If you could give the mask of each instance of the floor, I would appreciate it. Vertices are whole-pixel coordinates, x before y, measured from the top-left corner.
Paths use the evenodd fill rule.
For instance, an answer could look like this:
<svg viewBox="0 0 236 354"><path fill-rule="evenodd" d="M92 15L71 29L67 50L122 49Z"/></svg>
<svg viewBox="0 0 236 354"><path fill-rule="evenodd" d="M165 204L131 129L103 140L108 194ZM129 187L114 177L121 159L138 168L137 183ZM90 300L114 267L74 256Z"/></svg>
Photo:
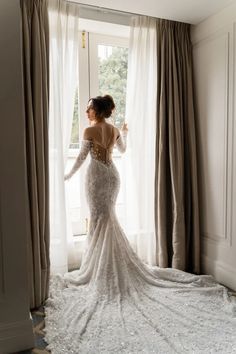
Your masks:
<svg viewBox="0 0 236 354"><path fill-rule="evenodd" d="M45 349L47 344L44 339L44 334L43 330L44 326L44 310L42 305L40 308L36 310L31 312L33 321L33 328L35 340L35 348L28 350L15 353L13 354L47 354L51 353L49 351Z"/></svg>

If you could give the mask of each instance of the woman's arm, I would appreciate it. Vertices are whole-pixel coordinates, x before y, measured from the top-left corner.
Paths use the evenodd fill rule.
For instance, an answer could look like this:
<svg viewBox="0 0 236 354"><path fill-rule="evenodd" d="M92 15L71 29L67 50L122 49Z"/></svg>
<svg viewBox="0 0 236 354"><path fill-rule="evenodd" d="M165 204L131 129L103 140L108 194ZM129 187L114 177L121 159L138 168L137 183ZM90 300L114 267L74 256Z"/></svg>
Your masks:
<svg viewBox="0 0 236 354"><path fill-rule="evenodd" d="M91 140L88 139L88 133L86 130L88 129L85 129L83 136L83 138L79 154L70 172L68 173L64 176L64 180L66 180L70 179L77 170L78 170L85 160L90 150L91 144Z"/></svg>
<svg viewBox="0 0 236 354"><path fill-rule="evenodd" d="M128 124L124 123L121 129L121 132L118 133L118 136L116 140L116 146L121 153L124 153L126 150L127 142L127 138L128 130L127 125Z"/></svg>

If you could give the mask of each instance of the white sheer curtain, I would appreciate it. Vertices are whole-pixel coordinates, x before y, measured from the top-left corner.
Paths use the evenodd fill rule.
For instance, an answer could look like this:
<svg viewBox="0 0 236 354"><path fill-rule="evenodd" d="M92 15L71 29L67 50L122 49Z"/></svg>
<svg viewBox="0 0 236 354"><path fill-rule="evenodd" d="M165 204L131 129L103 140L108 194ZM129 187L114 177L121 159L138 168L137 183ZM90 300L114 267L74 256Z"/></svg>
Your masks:
<svg viewBox="0 0 236 354"><path fill-rule="evenodd" d="M128 237L135 250L142 260L152 265L156 265L156 243L154 221L154 188L155 166L155 145L157 82L157 46L156 23L155 19L143 16L132 17L130 37L127 86L126 119L129 128L128 145L127 153L124 159L125 166L122 181L126 187L126 212L125 229Z"/></svg>
<svg viewBox="0 0 236 354"><path fill-rule="evenodd" d="M61 0L49 0L49 19L50 41L50 101L49 124L50 167L50 251L51 273L65 273L68 269L69 258L73 258L73 245L71 232L68 228L69 223L66 222L66 207L64 177L65 166L67 158L67 154L70 141L74 104L75 93L78 77L78 49L79 44L78 13L78 5Z"/></svg>

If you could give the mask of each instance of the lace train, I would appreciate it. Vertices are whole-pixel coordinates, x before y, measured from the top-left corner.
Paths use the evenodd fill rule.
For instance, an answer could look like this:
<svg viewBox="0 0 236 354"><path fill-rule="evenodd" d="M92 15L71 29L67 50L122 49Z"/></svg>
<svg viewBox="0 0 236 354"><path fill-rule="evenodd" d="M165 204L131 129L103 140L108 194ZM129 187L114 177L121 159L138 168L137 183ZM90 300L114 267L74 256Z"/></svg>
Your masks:
<svg viewBox="0 0 236 354"><path fill-rule="evenodd" d="M52 276L50 287L50 295L46 305L46 339L49 344L48 348L55 354L100 353L108 354L115 353L196 353L236 353L236 303L228 294L226 289L215 282L211 276L198 276L172 269L161 269L157 267L149 267L143 263L134 252L117 220L115 213L115 204L120 182L118 173L113 163L107 165L92 158L87 171L86 187L91 216L90 233L88 237L88 247L80 269L62 276Z"/></svg>

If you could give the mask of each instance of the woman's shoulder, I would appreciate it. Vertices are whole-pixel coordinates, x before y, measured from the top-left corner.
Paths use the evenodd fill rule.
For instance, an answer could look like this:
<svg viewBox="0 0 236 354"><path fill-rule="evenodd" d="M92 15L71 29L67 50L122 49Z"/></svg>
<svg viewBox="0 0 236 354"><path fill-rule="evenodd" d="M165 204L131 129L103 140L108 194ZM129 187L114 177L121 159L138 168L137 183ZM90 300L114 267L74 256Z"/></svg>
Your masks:
<svg viewBox="0 0 236 354"><path fill-rule="evenodd" d="M112 124L110 123L106 123L109 127L110 131L114 134L112 135L115 135L116 139L118 137L120 133L118 128Z"/></svg>
<svg viewBox="0 0 236 354"><path fill-rule="evenodd" d="M85 140L93 140L97 135L100 131L101 130L101 126L97 126L93 125L95 126L91 126L84 129L83 138Z"/></svg>
<svg viewBox="0 0 236 354"><path fill-rule="evenodd" d="M84 129L83 135L83 139L86 140L92 140L93 136L93 127L88 127Z"/></svg>
<svg viewBox="0 0 236 354"><path fill-rule="evenodd" d="M93 126L85 128L83 136L84 141L85 140L93 140L94 136L95 138L98 132L99 133L101 129L101 125L96 125L94 126ZM111 134L112 130L115 134L116 138L118 137L120 133L118 128L114 126L115 125L108 123L103 124L107 127Z"/></svg>

